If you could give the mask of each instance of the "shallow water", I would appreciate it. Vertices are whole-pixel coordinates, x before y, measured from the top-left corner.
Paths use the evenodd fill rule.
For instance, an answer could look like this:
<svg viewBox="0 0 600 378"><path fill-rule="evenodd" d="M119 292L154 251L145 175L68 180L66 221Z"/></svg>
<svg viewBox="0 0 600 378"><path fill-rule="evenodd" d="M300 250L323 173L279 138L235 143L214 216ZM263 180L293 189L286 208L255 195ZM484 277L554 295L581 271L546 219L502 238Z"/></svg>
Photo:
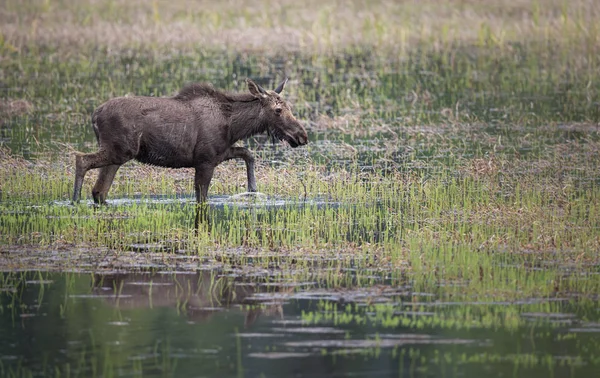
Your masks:
<svg viewBox="0 0 600 378"><path fill-rule="evenodd" d="M243 192L231 196L219 195L210 195L207 202L210 207L217 209L222 209L227 206L244 209L251 208L262 208L273 209L286 206L311 206L319 208L324 206L333 207L338 206L338 203L317 198L313 198L309 199L305 198L296 199L272 197L260 192ZM156 205L170 205L177 204L186 205L195 204L196 200L194 194L178 196L168 195L135 196L118 198L111 198L106 201L107 205L124 207L142 204L149 207ZM58 206L73 206L70 200L64 200L60 201L52 201L51 204ZM79 203L84 205L93 206L95 202L91 199L79 201Z"/></svg>
<svg viewBox="0 0 600 378"><path fill-rule="evenodd" d="M194 195L121 196L109 194L108 207L91 210L91 200L77 208L55 198L68 198L72 182L60 193L32 204L28 196L5 200L0 222L13 244L0 249L0 270L20 270L16 273L0 273L0 376L166 377L283 377L577 377L596 376L600 370L600 301L584 285L595 266L565 261L549 253L525 259L525 251L515 249L515 261L492 248L475 249L480 245L444 244L444 235L471 233L468 217L455 216L446 223L434 221L446 212L427 214L425 197L418 199L415 213L403 204L387 208L374 201L366 217L357 216L367 206L305 197L300 177L292 177L299 189L295 199L255 195L222 196L211 190L209 199L215 244L224 241L226 252L199 254L193 247ZM510 83L497 83L496 64L454 72L437 66L435 54L405 61L373 61L371 54L340 57L344 68L326 59L321 67L313 57L292 56L263 70L261 62L216 54L168 59L138 58L140 74L123 81L126 55L117 54L80 73L78 64L57 65L52 61L39 61L37 54L21 62L22 76L10 76L1 91L4 98L29 100L32 109L5 117L0 128L0 144L27 158L64 153L66 144L83 152L97 149L89 118L93 109L108 98L127 93L162 96L176 92L185 81L210 81L217 87L240 90L232 77L253 77L266 85L287 69L293 80L285 95L310 134L310 144L300 149L278 147L261 135L246 142L260 162L285 171L286 167L348 168L360 180L360 173L412 173L426 183L432 176L456 177L458 168L480 168L474 159L485 159L485 163L512 163L492 169L498 183L497 198L506 195L504 174L527 175L556 182L574 200L600 182L594 163L598 138L597 86L555 73L544 80L518 70ZM405 250L420 251L421 245L406 245L408 232L418 232L431 226L433 251L449 255L462 248L470 254L491 253L490 267L475 260L468 268L479 269L479 278L464 272L448 273L446 277L476 277L479 285L443 280L425 288L397 278L409 262ZM577 295L564 282L554 297L526 297L519 290L527 286L527 271L547 271L550 266L558 275L539 276L539 287L550 287L556 277L582 284ZM393 269L378 261L388 271L367 270L377 247L388 243L396 264ZM422 269L435 280L455 260L445 258ZM251 247L270 238L275 241L267 254L254 253ZM337 250L342 240L366 248L359 253ZM466 213L458 196L448 209L448 216ZM87 234L101 240L88 249L89 237L60 239L65 234ZM496 272L497 282L516 282L499 289L485 281ZM322 280L318 274L350 276L349 280ZM504 224L490 230L474 229L502 237ZM434 97L417 101L419 87ZM55 76L69 78L70 85L56 85ZM483 70L482 81L471 81L472 72ZM313 222L303 229L297 226L309 214ZM169 268L182 271L146 273L140 271ZM326 252L294 248L298 245L323 248ZM510 56L497 64L499 71L514 59ZM37 270L66 270L78 273L41 273ZM314 228L318 222L335 224L330 228ZM587 235L595 224L591 219L584 230ZM471 53L457 56L469 64ZM174 237L170 229L187 230ZM499 215L513 208L499 206ZM365 72L376 85L362 79ZM116 88L104 87L112 79Z"/></svg>
<svg viewBox="0 0 600 378"><path fill-rule="evenodd" d="M416 293L407 285L384 284L368 288L355 287L321 288L318 281L288 282L268 273L251 277L218 270L181 271L181 272L78 274L25 272L3 274L0 289L0 370L4 376L46 376L60 371L62 375L93 377L167 376L186 377L218 376L223 377L319 377L474 377L487 376L570 377L593 376L600 370L599 344L600 305L599 301L568 298L536 298L506 303L457 301L453 303L443 302L433 293Z"/></svg>

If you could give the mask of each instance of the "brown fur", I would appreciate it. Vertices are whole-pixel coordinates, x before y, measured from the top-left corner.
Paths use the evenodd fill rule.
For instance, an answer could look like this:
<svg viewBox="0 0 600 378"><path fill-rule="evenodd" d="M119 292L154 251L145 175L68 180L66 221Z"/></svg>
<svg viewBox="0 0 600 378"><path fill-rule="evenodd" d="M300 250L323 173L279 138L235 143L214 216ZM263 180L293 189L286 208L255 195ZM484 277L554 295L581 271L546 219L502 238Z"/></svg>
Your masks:
<svg viewBox="0 0 600 378"><path fill-rule="evenodd" d="M240 158L247 164L248 191L256 191L254 172L254 158L247 148L233 146L237 141L268 130L273 135L295 147L306 144L308 139L305 129L293 116L289 106L278 96L284 87L286 80L274 91L266 91L248 78L247 82L250 93L225 93L205 84L192 84L185 87L174 97L121 97L112 99L99 106L92 115L92 124L100 149L94 153L76 155L76 174L74 188L73 203L79 200L84 177L89 169L99 168L100 172L92 193L95 203L104 203L118 168L129 160L135 159L144 163L173 168L192 167L196 169L195 180L196 199L200 203L206 201L208 189L215 167L225 160Z"/></svg>

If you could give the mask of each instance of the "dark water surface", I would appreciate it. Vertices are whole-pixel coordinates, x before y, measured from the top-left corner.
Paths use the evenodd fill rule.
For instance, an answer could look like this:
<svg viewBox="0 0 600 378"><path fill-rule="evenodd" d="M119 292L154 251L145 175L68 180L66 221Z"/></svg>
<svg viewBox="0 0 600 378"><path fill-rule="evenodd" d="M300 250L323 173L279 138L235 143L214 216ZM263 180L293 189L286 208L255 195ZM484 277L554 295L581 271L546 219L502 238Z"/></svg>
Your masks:
<svg viewBox="0 0 600 378"><path fill-rule="evenodd" d="M230 271L201 270L194 272L166 273L113 273L98 275L74 273L49 274L36 272L4 273L0 285L0 374L4 376L155 377L482 377L593 377L600 371L600 305L597 300L578 298L535 298L506 302L443 300L434 293L413 292L409 285L388 285L382 276L381 284L369 288L347 287L333 290L322 287L319 280L293 283L275 279L272 273L263 271L242 277Z"/></svg>

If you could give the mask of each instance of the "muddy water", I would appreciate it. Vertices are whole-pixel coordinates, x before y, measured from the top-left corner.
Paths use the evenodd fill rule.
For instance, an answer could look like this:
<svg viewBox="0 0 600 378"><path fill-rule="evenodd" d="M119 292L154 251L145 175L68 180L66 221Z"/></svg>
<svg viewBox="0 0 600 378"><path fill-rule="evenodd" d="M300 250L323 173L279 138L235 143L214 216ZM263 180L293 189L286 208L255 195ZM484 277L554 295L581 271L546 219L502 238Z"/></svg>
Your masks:
<svg viewBox="0 0 600 378"><path fill-rule="evenodd" d="M324 289L318 279L291 283L262 271L243 279L231 271L199 270L175 273L154 272L89 274L28 272L3 274L0 286L0 373L4 376L65 376L96 377L259 377L482 377L549 377L592 377L600 370L600 304L595 299L557 298L533 298L495 303L462 300L444 301L433 293L414 292L408 284L382 282L374 288L340 287L333 290Z"/></svg>

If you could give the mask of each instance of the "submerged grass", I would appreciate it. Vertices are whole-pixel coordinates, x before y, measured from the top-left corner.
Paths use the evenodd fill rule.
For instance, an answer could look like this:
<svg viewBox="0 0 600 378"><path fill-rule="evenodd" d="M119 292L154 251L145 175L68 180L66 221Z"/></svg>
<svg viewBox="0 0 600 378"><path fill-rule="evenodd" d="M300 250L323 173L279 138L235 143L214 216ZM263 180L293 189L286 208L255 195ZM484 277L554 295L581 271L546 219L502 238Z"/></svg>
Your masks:
<svg viewBox="0 0 600 378"><path fill-rule="evenodd" d="M416 290L430 290L441 282L458 280L466 286L450 286L443 289L450 296L467 292L477 297L499 299L573 292L594 293L600 288L597 275L579 276L595 271L598 265L599 193L596 184L580 183L571 187L565 183L573 178L561 174L562 184L544 184L536 172L521 171L506 163L502 171L488 162L484 173L479 160L465 160L457 166L459 173L440 173L430 176L411 173L381 174L360 172L360 168L319 169L316 163L309 168L287 165L283 167L259 166L259 189L276 202L237 202L231 199L220 202L213 196L210 223L194 231L195 204L192 199L191 174L184 178L180 171L135 166L122 168L116 182L127 180L127 185L116 185L112 198L130 197L140 193L141 197L101 208L85 203L75 206L68 205L72 181L71 164L66 160L32 164L17 158L10 158L2 167L3 194L1 228L2 242L6 245L72 246L107 247L116 253L146 246L168 253L208 256L222 255L219 259L225 263L276 266L292 265L295 269L310 269L313 259L323 259L323 268L344 266L369 267L395 272L396 280L406 273L413 277ZM243 167L229 165L220 170L210 191L221 196L243 191ZM250 257L245 253L229 255L227 251L241 246L257 252ZM276 178L283 173L286 177L301 180L305 193L298 195L299 184ZM563 157L555 161L546 161L548 170L557 170ZM338 256L339 261L332 263L326 257ZM238 175L238 185L231 185L232 178ZM274 254L273 258L257 258ZM85 186L91 186L91 176Z"/></svg>
<svg viewBox="0 0 600 378"><path fill-rule="evenodd" d="M256 368L247 358L306 358L312 356L322 359L332 355L333 367L349 365L354 375L371 361L381 365L380 358L391 364L400 364L399 371L414 370L424 373L452 376L477 376L491 367L503 374L543 376L549 372L557 376L574 376L595 372L600 364L597 335L597 302L583 298L541 297L517 301L497 302L460 300L442 301L433 294L414 291L410 285L392 286L373 286L342 291L312 286L296 290L272 272L242 277L230 269L171 274L142 272L137 274L109 272L100 275L74 273L20 272L0 273L0 313L5 327L12 322L17 336L11 335L17 344L21 333L40 325L39 338L62 329L70 348L45 348L36 366L29 362L32 357L10 350L0 365L0 372L6 376L63 375L109 376L133 370L148 375L194 375L198 361L206 361L209 376L228 371L227 376L251 376ZM227 316L219 316L212 305L226 310ZM255 322L259 316L261 325L250 328L245 324ZM272 364L263 360L260 370ZM231 362L233 353L237 356L235 366ZM261 305L249 305L257 300ZM42 327L50 323L58 326Z"/></svg>
<svg viewBox="0 0 600 378"><path fill-rule="evenodd" d="M598 9L591 0L563 1L498 1L491 4L458 0L413 3L384 1L363 2L307 1L202 3L202 9L181 1L102 1L94 3L8 0L0 13L0 213L0 240L8 258L14 245L102 247L117 253L152 245L162 251L212 257L240 247L270 258L251 260L265 266L292 264L308 271L311 261L321 259L325 267L376 267L400 277L407 272L423 291L457 279L467 287L441 287L449 295L464 293L501 298L597 291L599 254L599 152L600 90ZM132 94L162 96L174 94L185 82L206 81L228 90L244 90L243 79L251 76L267 87L284 75L292 77L285 94L308 129L312 140L306 148L292 151L269 146L262 136L246 142L258 154L258 187L272 202L250 205L213 196L210 225L193 231L192 172L130 164L120 169L109 197L120 200L105 208L66 205L72 190L74 150L91 151L97 147L88 120L93 109L110 97ZM228 163L218 168L210 194L228 196L244 191L245 176L242 164ZM222 259L231 264L249 264L250 256L224 253ZM88 193L95 173L87 176L84 188Z"/></svg>
<svg viewBox="0 0 600 378"><path fill-rule="evenodd" d="M240 1L213 2L116 0L72 1L5 0L0 8L0 293L5 323L22 324L25 337L11 329L10 354L34 332L56 332L56 324L68 327L66 354L52 357L44 350L38 364L20 355L0 360L0 376L44 376L172 375L183 370L197 375L197 361L204 358L220 377L229 366L237 376L253 375L251 359L327 355L356 375L367 361L398 368L398 375L479 376L495 371L504 376L583 376L600 366L597 337L600 246L600 10L593 0L399 1ZM301 149L280 148L261 135L243 143L256 153L258 190L267 196L237 196L246 190L245 164L231 161L218 167L210 189L210 222L194 230L193 170L170 170L131 162L119 169L105 207L93 207L89 193L98 172L87 173L82 204L69 205L74 177L74 152L97 149L89 119L94 108L111 97L126 95L169 96L189 82L206 81L226 90L245 91L244 79L249 76L268 88L285 75L291 78L284 95L309 131L310 143ZM236 331L235 341L223 337L233 331L224 323L256 309L281 315L286 300L310 339L264 339ZM130 310L82 300L96 285L96 272L109 282L115 272L156 272L156 285L139 292L140 308ZM194 295L210 306L242 308L203 326L206 314L195 314L189 302ZM173 291L161 292L167 272L174 271L192 278L172 277ZM168 312L147 310L162 303L189 321L164 317ZM130 317L142 322L116 333L107 319L122 327ZM266 295L242 298L248 287L263 287ZM126 285L108 284L104 289L119 298ZM388 351L393 364L378 359ZM331 326L335 333L316 336ZM216 345L223 356L214 359Z"/></svg>

